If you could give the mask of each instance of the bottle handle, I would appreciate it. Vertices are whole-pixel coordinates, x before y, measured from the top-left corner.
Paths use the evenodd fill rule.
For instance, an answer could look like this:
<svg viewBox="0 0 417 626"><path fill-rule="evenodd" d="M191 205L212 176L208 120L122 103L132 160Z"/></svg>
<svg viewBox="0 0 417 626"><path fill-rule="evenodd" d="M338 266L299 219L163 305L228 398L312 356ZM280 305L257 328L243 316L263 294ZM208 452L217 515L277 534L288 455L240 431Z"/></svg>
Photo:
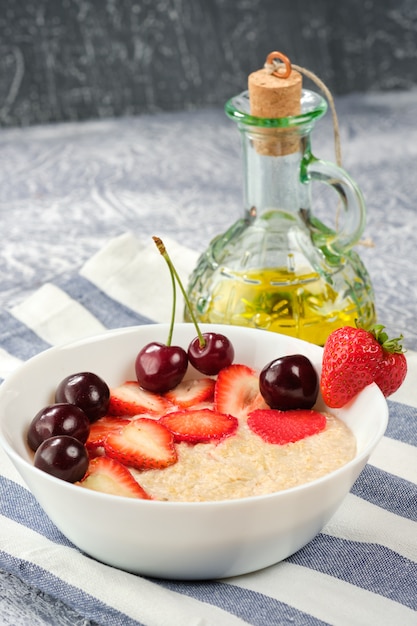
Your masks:
<svg viewBox="0 0 417 626"><path fill-rule="evenodd" d="M326 229L326 245L333 251L340 254L348 250L357 244L365 228L366 216L366 207L362 193L358 186L344 169L330 162L314 158L307 164L307 173L310 181L322 182L330 186L338 193L340 202L337 208L336 226L334 230Z"/></svg>

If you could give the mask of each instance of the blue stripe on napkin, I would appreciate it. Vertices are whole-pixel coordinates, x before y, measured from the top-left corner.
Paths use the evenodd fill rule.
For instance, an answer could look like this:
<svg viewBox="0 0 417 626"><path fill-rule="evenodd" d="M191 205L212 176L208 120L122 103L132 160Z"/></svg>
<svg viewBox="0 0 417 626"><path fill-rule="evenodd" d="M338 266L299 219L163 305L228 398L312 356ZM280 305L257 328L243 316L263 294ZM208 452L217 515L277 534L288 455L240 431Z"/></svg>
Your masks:
<svg viewBox="0 0 417 626"><path fill-rule="evenodd" d="M50 347L50 345L42 339L39 336L9 313L4 310L0 312L0 346L12 355L22 360L26 360L34 356L40 352Z"/></svg>
<svg viewBox="0 0 417 626"><path fill-rule="evenodd" d="M254 626L289 624L296 626L322 626L326 623L306 613L268 596L245 588L218 582L179 582L166 580L150 579L155 583L165 588L215 606L239 617Z"/></svg>
<svg viewBox="0 0 417 626"><path fill-rule="evenodd" d="M0 562L4 569L31 585L36 586L42 580L42 591L49 594L54 597L59 597L60 601L66 603L88 620L93 620L94 622L108 626L146 626L146 625L131 618L124 613L119 612L110 605L104 603L77 587L64 582L59 578L50 573L49 571L30 562L18 559L7 553L0 550Z"/></svg>
<svg viewBox="0 0 417 626"><path fill-rule="evenodd" d="M385 434L389 437L417 447L417 408L402 404L389 400L388 401L389 411L390 417Z"/></svg>
<svg viewBox="0 0 417 626"><path fill-rule="evenodd" d="M77 274L68 278L56 281L56 285L81 304L103 324L107 329L154 323L151 319L134 311L108 296L89 281L83 277Z"/></svg>
<svg viewBox="0 0 417 626"><path fill-rule="evenodd" d="M366 465L360 476L353 486L351 492L355 495L399 516L409 519L413 521L417 521L417 484L408 481L388 473L372 465Z"/></svg>
<svg viewBox="0 0 417 626"><path fill-rule="evenodd" d="M386 547L376 544L355 542L342 539L330 535L320 534L297 553L288 558L290 562L313 569L348 582L364 589L372 589L373 592L400 603L412 609L417 611L417 595L416 591L417 571L417 563L407 559Z"/></svg>
<svg viewBox="0 0 417 626"><path fill-rule="evenodd" d="M35 498L30 491L15 482L0 475L0 514L24 526L41 534L56 543L72 547L74 547L72 543L60 532L40 506Z"/></svg>

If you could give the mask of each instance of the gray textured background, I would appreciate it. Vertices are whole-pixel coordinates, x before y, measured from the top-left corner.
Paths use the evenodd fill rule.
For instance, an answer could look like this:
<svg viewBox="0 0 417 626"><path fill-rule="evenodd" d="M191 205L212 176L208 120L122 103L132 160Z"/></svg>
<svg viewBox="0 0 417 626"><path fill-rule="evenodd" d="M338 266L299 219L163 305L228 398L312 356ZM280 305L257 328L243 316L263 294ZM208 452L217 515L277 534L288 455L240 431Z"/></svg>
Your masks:
<svg viewBox="0 0 417 626"><path fill-rule="evenodd" d="M320 76L336 94L393 89L409 89L417 84L417 4L414 0L226 0L0 0L0 124L6 126L35 124L53 121L89 119L222 105L226 99L243 89L249 73L259 68L271 50L283 50L296 64L305 66Z"/></svg>

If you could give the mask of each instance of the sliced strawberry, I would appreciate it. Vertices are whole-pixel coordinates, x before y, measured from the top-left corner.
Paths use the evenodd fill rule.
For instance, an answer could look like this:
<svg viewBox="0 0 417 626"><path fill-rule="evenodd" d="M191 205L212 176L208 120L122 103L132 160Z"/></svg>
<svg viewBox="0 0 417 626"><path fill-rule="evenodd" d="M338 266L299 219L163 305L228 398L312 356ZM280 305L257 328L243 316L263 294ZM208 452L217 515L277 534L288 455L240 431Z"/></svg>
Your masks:
<svg viewBox="0 0 417 626"><path fill-rule="evenodd" d="M107 457L97 457L91 461L86 475L79 484L86 488L110 494L133 498L150 499L150 497L134 478L127 468L117 461Z"/></svg>
<svg viewBox="0 0 417 626"><path fill-rule="evenodd" d="M111 389L108 414L115 416L134 416L143 413L148 413L158 415L164 414L172 406L168 399L158 394L147 391L142 388L137 381L126 381L125 383L115 388Z"/></svg>
<svg viewBox="0 0 417 626"><path fill-rule="evenodd" d="M195 410L191 409L178 411L169 413L160 418L159 422L168 428L174 434L175 442L184 441L190 443L205 443L214 440L219 440L231 435L235 432L238 426L238 420L234 417L205 408Z"/></svg>
<svg viewBox="0 0 417 626"><path fill-rule="evenodd" d="M167 392L164 396L174 404L179 407L185 408L190 407L202 402L213 400L214 394L215 383L214 379L206 377L206 378L186 380L181 382L173 389Z"/></svg>
<svg viewBox="0 0 417 626"><path fill-rule="evenodd" d="M86 444L90 457L94 456L100 452L100 448L103 448L105 442L109 434L115 432L119 432L124 426L128 424L130 420L124 419L119 417L105 416L90 425L90 432Z"/></svg>
<svg viewBox="0 0 417 626"><path fill-rule="evenodd" d="M265 402L260 393L259 386L259 377L256 371L245 365L241 364L233 364L228 367L220 371L217 378L214 394L214 401L215 409L219 412L239 417L243 417L255 409L267 407Z"/></svg>
<svg viewBox="0 0 417 626"><path fill-rule="evenodd" d="M112 433L107 437L104 446L105 451L108 456L117 460L125 465L139 470L154 469L161 469L173 464L177 461L177 454L174 442L174 437L171 431L158 421L150 418L139 418L130 421L120 432Z"/></svg>
<svg viewBox="0 0 417 626"><path fill-rule="evenodd" d="M259 436L266 442L272 444L285 444L297 441L322 431L326 425L326 416L316 411L303 409L283 411L272 409L259 409L250 413L247 422L250 429Z"/></svg>

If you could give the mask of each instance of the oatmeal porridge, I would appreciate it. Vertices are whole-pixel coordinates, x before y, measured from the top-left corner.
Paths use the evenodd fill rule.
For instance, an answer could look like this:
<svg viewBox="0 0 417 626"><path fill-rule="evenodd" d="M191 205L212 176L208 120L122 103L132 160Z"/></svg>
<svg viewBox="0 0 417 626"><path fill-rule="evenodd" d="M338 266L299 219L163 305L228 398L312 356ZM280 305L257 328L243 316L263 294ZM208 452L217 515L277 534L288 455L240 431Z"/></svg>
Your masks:
<svg viewBox="0 0 417 626"><path fill-rule="evenodd" d="M132 471L143 488L155 499L177 501L202 501L231 499L266 494L296 486L316 479L342 466L354 457L356 450L356 441L349 428L339 419L331 415L327 415L327 424L323 431L295 442L283 445L271 444L265 442L251 431L245 421L241 420L237 432L219 443L203 443L192 445L183 442L177 444L178 462L162 470Z"/></svg>

